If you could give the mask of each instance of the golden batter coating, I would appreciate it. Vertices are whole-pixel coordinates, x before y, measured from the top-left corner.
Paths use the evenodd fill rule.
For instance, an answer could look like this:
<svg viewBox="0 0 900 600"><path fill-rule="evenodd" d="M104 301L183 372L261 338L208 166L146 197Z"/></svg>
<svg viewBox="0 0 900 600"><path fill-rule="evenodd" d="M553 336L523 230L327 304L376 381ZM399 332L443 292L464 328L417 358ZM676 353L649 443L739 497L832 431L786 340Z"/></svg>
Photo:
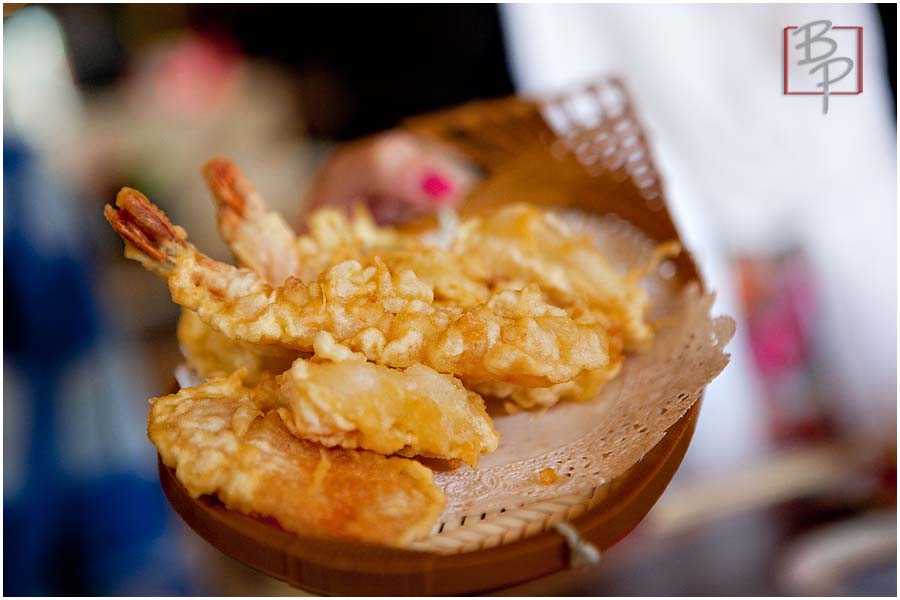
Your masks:
<svg viewBox="0 0 900 600"><path fill-rule="evenodd" d="M364 357L336 344L327 333L321 332L315 342L316 355L312 361L299 360L287 371L278 377L278 401L283 407L280 413L291 430L299 437L319 442L324 445L366 449L387 455L421 456L463 461L475 467L481 455L494 451L498 446L499 438L480 396L465 389L460 381L423 365L414 365L404 370L390 368L366 362Z"/></svg>
<svg viewBox="0 0 900 600"><path fill-rule="evenodd" d="M298 239L295 248L283 250L299 253L298 273L314 277L345 259L363 260L374 252L392 272L408 269L432 287L436 304L447 303L468 309L490 298L491 291L520 290L529 283L538 283L546 297L572 314L590 312L610 336L610 362L604 366L581 374L571 380L544 387L529 387L490 377L479 380L467 378L466 383L480 393L511 400L515 408L549 407L563 400L584 400L593 397L619 370L622 359L612 347L627 343L632 350L649 342L654 332L644 319L648 300L638 281L662 257L677 253L677 248L662 245L656 259L643 270L624 275L615 272L589 238L578 234L554 215L526 205L511 205L474 219L447 233L452 251L425 245L422 236L403 234L391 228L379 228L364 209L358 209L350 220L337 210L319 210L310 215L310 234ZM243 261L263 276L279 269L279 253L269 251L270 239L280 239L255 223L264 215L273 221L280 218L267 212L261 200L234 165L217 158L207 165L207 177L223 211L245 221L238 244L220 222L223 237L241 257L241 249L256 248L255 261ZM218 180L209 176L211 170L221 174Z"/></svg>
<svg viewBox="0 0 900 600"><path fill-rule="evenodd" d="M125 254L167 279L174 302L197 312L201 319L229 337L258 344L271 344L309 352L316 332L327 331L336 341L380 364L403 368L422 362L440 372L478 379L492 378L529 387L544 387L571 380L587 370L601 368L609 363L607 334L599 327L574 321L563 309L547 303L537 285L493 294L488 301L469 310L435 303L432 288L407 269L393 274L377 256L364 263L350 259L328 269L317 282L307 285L292 277L281 287L272 287L252 271L214 261L187 243L184 231L175 227L140 193L125 187L116 198L119 211L107 206L106 217L129 244Z"/></svg>
<svg viewBox="0 0 900 600"><path fill-rule="evenodd" d="M148 434L166 465L174 469L178 479L193 497L214 493L230 508L247 514L274 517L283 528L294 533L400 546L428 534L444 508L444 494L434 483L431 471L412 459L388 458L366 451L331 449L293 437L276 411L264 412L264 406L254 401L255 389L244 386L241 370L230 377L218 379L152 400Z"/></svg>
<svg viewBox="0 0 900 600"><path fill-rule="evenodd" d="M242 367L248 373L244 381L253 386L262 379L266 373L274 376L287 370L302 353L292 350L270 345L259 345L232 339L217 331L202 321L197 314L189 310L183 310L176 331L178 341L186 362L202 379L227 376Z"/></svg>
<svg viewBox="0 0 900 600"><path fill-rule="evenodd" d="M465 221L460 228L452 249L463 261L470 273L475 277L490 280L498 279L530 282L538 284L551 302L564 307L580 303L592 309L601 311L621 328L627 350L640 349L653 338L653 330L645 320L650 298L640 285L640 278L655 266L655 262L636 272L625 275L616 272L589 236L578 234L561 219L550 212L525 204L511 204L485 215ZM680 250L676 243L661 246L657 259L676 254Z"/></svg>

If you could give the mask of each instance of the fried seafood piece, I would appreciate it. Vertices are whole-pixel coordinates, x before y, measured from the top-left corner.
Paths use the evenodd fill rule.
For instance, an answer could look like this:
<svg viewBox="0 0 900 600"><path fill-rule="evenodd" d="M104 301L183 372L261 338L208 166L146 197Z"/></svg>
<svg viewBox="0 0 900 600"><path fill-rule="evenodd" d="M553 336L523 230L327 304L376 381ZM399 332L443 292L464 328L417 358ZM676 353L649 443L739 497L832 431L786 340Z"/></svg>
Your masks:
<svg viewBox="0 0 900 600"><path fill-rule="evenodd" d="M252 269L273 285L278 285L291 276L297 275L301 270L300 256L296 237L292 229L280 213L268 211L262 198L251 184L231 162L221 158L214 158L207 162L203 169L204 176L217 205L217 214L219 233L241 264Z"/></svg>
<svg viewBox="0 0 900 600"><path fill-rule="evenodd" d="M462 257L472 276L493 281L504 279L537 283L551 301L561 306L581 302L608 315L622 330L627 350L643 348L653 338L653 328L644 320L650 299L640 285L640 280L661 258L677 254L680 249L676 243L662 245L653 263L646 268L624 275L618 274L588 235L578 234L558 216L526 204L515 204L503 207L484 216L467 220L461 225L451 250Z"/></svg>
<svg viewBox="0 0 900 600"><path fill-rule="evenodd" d="M298 246L305 269L311 282L329 267L348 259L359 259L373 252L388 249L402 249L414 244L414 240L402 234L392 227L379 227L369 212L363 205L356 205L352 208L349 219L342 210L330 208L320 208L311 212L306 219L308 232L298 238Z"/></svg>
<svg viewBox="0 0 900 600"><path fill-rule="evenodd" d="M504 407L508 413L515 413L522 409L547 409L562 401L574 401L578 402L593 399L607 383L616 377L621 369L623 356L619 355L612 358L609 364L604 368L587 371L569 381L542 388L529 388L496 380L466 381L466 386L482 395L506 400Z"/></svg>
<svg viewBox="0 0 900 600"><path fill-rule="evenodd" d="M312 361L297 360L289 370L278 376L278 402L282 407L279 412L290 429L299 437L318 442L330 447L361 448L387 455L420 456L463 461L474 467L481 455L494 451L498 447L499 438L480 396L465 389L459 380L420 364L401 370L367 362L364 356L334 342L330 335L320 331L315 340L316 353Z"/></svg>
<svg viewBox="0 0 900 600"><path fill-rule="evenodd" d="M323 208L312 212L308 218L308 234L298 237L280 215L267 209L263 200L234 164L217 157L209 161L204 168L205 177L218 207L219 232L241 264L260 274L270 285L279 286L291 275L306 283L314 282L327 269L346 260L364 261L373 254L377 254L391 271L413 270L418 277L432 286L436 300L469 308L488 299L489 291L486 284L467 275L459 259L443 249L427 246L418 236L403 234L390 227L379 227L366 209L360 205L355 206L349 219L339 210Z"/></svg>
<svg viewBox="0 0 900 600"><path fill-rule="evenodd" d="M288 369L301 354L296 351L275 346L255 344L232 339L217 331L202 321L195 312L183 309L176 331L181 350L187 364L203 379L228 376L241 367L247 371L245 382L254 386L266 373L276 375Z"/></svg>
<svg viewBox="0 0 900 600"><path fill-rule="evenodd" d="M473 277L468 274L462 262L457 256L439 248L421 245L397 249L383 249L376 252L378 256L393 273L408 270L413 271L417 277L432 287L436 302L447 304L466 309L487 301L491 295L491 291L486 282Z"/></svg>
<svg viewBox="0 0 900 600"><path fill-rule="evenodd" d="M485 302L490 297L490 290L486 282L470 276L458 256L446 250L424 241L420 235L402 233L391 227L379 227L364 206L356 205L349 220L340 210L320 209L312 212L308 219L309 234L298 239L302 263L307 267L302 273L320 275L329 267L350 259L364 262L377 255L393 273L411 269L418 278L432 287L435 301L466 308Z"/></svg>
<svg viewBox="0 0 900 600"><path fill-rule="evenodd" d="M569 381L546 387L527 387L496 380L480 380L466 379L464 382L467 387L485 396L507 400L504 405L508 413L513 413L523 409L544 409L549 408L562 401L585 401L595 398L606 384L617 376L621 368L624 357L624 342L622 333L615 322L602 312L588 309L578 304L569 307L568 312L577 322L601 327L607 332L609 359L608 364L600 368L586 371Z"/></svg>
<svg viewBox="0 0 900 600"><path fill-rule="evenodd" d="M296 277L305 282L315 281L328 266L347 258L352 258L367 248L377 246L391 246L399 243L398 234L392 230L379 228L369 214L361 208L355 210L352 218L348 220L340 211L329 209L317 210L309 220L309 235L298 236L280 214L268 209L262 197L251 183L234 164L224 158L216 157L207 162L202 171L216 204L219 232L241 264L257 272L271 285L280 285L290 276Z"/></svg>
<svg viewBox="0 0 900 600"><path fill-rule="evenodd" d="M244 383L253 385L279 374L280 389L272 387L268 399L257 393L258 400L267 402L270 408L279 408L287 426L298 437L331 446L366 449L385 455L424 456L451 460L460 459L475 467L480 456L496 449L499 439L480 396L465 389L459 380L421 365L415 365L405 370L393 369L367 362L363 356L335 343L327 333L321 331L314 340L315 355L311 361L298 357L298 353L271 346L264 346L233 340L210 328L194 312L184 310L179 322L178 336L188 364L204 379L227 376L239 369L245 369Z"/></svg>
<svg viewBox="0 0 900 600"><path fill-rule="evenodd" d="M117 196L118 211L108 205L103 214L126 242L126 255L167 280L174 302L196 312L202 320L228 337L252 343L278 345L300 351L311 351L316 332L327 331L340 343L378 363L403 369L422 362L440 372L478 379L497 379L529 387L544 387L571 380L587 370L605 367L609 362L608 337L602 328L574 321L565 310L545 302L540 289L535 286L503 291L469 310L435 303L432 288L407 269L393 274L377 255L366 263L350 260L334 265L310 286L295 278L288 278L282 287L271 287L255 272L214 261L186 242L185 230L172 225L163 213L138 192L125 187Z"/></svg>
<svg viewBox="0 0 900 600"><path fill-rule="evenodd" d="M215 493L229 508L251 515L274 517L283 528L294 533L400 546L428 534L443 510L444 493L435 485L431 471L416 461L397 457L385 457L371 452L328 448L294 437L276 412L267 412L253 399L257 391L244 385L241 370L230 377L214 379L199 386L151 400L148 434L166 465L175 469L176 477L193 497Z"/></svg>

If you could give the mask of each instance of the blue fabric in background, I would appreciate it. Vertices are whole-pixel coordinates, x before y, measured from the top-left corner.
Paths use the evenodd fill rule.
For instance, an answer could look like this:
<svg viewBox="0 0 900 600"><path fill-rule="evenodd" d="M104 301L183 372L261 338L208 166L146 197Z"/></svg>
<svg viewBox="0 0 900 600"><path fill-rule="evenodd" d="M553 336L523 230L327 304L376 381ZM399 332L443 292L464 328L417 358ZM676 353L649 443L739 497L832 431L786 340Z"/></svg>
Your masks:
<svg viewBox="0 0 900 600"><path fill-rule="evenodd" d="M193 585L179 557L171 525L171 512L158 483L142 468L130 468L126 450L114 433L117 423L91 421L105 414L103 402L128 402L129 398L109 398L109 383L89 375L114 366L100 364L112 333L98 313L76 199L69 197L43 172L18 140L6 138L4 142L4 460L4 566L3 589L4 595L97 595L116 594L166 595L194 593ZM79 417L73 420L71 403L61 408L77 369L86 385L79 397L85 405L73 407ZM82 447L101 447L101 460L94 459L87 468L71 468Z"/></svg>

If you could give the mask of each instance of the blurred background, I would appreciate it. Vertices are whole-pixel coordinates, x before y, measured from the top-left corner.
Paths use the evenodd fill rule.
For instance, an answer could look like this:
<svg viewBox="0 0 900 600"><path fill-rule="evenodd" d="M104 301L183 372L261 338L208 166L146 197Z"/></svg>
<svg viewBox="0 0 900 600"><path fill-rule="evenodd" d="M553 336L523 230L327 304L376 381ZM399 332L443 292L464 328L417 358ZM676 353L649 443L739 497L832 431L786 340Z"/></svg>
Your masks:
<svg viewBox="0 0 900 600"><path fill-rule="evenodd" d="M513 590L517 593L671 595L896 594L896 246L896 5L634 6L455 6L3 5L4 369L3 380L4 594L287 595L296 591L227 559L187 529L169 507L156 480L156 456L145 434L146 398L170 391L179 355L174 333L177 313L163 284L122 258L122 245L100 215L122 184L141 189L190 232L192 241L216 258L228 259L199 170L206 158L221 153L240 165L276 209L295 219L312 176L338 142L392 127L406 117L474 99L517 93L553 93L610 73L622 75L642 115L674 216L717 298L717 309L738 318L732 364L708 390L694 442L675 480L645 521L591 573L566 573ZM864 26L865 90L861 96L832 97L829 115L823 116L817 99L781 95L782 28L828 18L836 24Z"/></svg>

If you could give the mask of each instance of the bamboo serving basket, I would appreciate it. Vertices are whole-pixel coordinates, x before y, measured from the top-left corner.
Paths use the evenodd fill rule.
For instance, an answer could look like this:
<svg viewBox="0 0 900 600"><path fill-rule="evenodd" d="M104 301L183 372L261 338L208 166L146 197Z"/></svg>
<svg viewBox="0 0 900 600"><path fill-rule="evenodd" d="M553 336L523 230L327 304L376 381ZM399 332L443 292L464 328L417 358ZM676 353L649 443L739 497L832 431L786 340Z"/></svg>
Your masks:
<svg viewBox="0 0 900 600"><path fill-rule="evenodd" d="M378 595L471 594L501 589L596 560L597 556L628 534L644 517L664 491L681 462L693 434L699 412L701 389L685 414L666 431L660 442L620 477L581 493L505 508L494 518L467 519L439 526L442 534L429 543L405 550L297 536L281 529L273 520L250 517L227 509L215 497L190 498L171 470L159 462L159 476L168 499L182 518L202 537L224 553L260 571L310 592L339 595ZM573 209L599 215L617 215L657 242L680 239L665 204L661 181L651 159L649 147L626 89L618 79L608 78L555 98L535 100L516 97L470 103L454 109L409 120L404 127L459 154L479 170L479 180L460 210L465 214L513 200ZM687 251L673 261L675 284L702 286L695 264Z"/></svg>

